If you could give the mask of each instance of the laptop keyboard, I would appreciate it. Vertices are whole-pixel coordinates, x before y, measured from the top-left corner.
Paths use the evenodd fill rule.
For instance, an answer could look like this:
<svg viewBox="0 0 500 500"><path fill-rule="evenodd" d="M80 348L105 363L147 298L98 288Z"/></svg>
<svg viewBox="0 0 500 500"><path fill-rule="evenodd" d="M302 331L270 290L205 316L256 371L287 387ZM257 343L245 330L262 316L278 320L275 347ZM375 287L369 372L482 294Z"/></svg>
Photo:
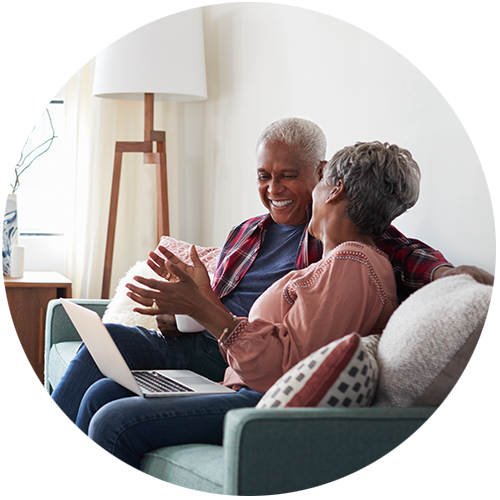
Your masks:
<svg viewBox="0 0 500 500"><path fill-rule="evenodd" d="M133 374L139 386L152 392L195 392L194 390L174 380L156 372L134 372Z"/></svg>

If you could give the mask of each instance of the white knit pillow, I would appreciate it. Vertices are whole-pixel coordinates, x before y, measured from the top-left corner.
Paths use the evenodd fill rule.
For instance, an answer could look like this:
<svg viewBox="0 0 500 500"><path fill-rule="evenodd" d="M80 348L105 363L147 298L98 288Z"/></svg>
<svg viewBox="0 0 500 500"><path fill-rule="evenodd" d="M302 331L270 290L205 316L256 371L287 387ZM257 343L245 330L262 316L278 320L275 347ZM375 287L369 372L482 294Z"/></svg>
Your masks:
<svg viewBox="0 0 500 500"><path fill-rule="evenodd" d="M142 276L147 278L162 279L148 266L146 261L138 261L129 269L125 275L119 282L115 291L115 295L104 312L103 319L103 323L116 323L128 326L142 326L148 329L157 329L156 317L140 314L132 310L139 305L127 296L128 288L124 285L134 282L133 276Z"/></svg>
<svg viewBox="0 0 500 500"><path fill-rule="evenodd" d="M382 335L379 345L377 357L379 368L379 383L373 406L438 406L449 393L459 378L472 354L486 317L491 299L492 287L480 284L468 275L458 275L437 280L416 292L401 304L391 317Z"/></svg>

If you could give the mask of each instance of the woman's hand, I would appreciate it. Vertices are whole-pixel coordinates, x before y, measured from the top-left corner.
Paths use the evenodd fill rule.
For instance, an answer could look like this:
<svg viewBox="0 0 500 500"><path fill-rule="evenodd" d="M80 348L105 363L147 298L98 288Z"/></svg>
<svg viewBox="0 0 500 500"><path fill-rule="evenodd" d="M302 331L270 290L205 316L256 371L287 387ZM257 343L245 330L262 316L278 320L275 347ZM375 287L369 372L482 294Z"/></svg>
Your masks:
<svg viewBox="0 0 500 500"><path fill-rule="evenodd" d="M221 303L213 301L203 293L192 278L177 265L167 260L165 264L165 270L176 278L171 282L137 276L133 278L140 286L130 282L126 286L129 290L127 296L142 306L133 309L134 311L145 315L184 314L188 315L200 323L218 339L224 334L233 330L238 322Z"/></svg>
<svg viewBox="0 0 500 500"><path fill-rule="evenodd" d="M167 260L174 264L186 274L191 277L198 286L204 293L207 289L211 289L210 278L205 266L200 259L197 253L195 245L191 245L190 250L190 257L193 263L193 266L187 264L182 261L174 254L164 247L159 245L158 249L165 258L163 258L154 252L151 252L147 263L152 270L161 277L169 281L173 280L172 273L167 270L166 263Z"/></svg>
<svg viewBox="0 0 500 500"><path fill-rule="evenodd" d="M133 283L129 283L126 285L129 290L127 296L142 306L133 309L136 312L147 315L174 314L182 314L193 315L204 301L207 300L193 279L177 265L166 259L163 264L165 271L165 278L168 279L170 274L170 282L135 275L134 279L137 283L144 286L139 286Z"/></svg>

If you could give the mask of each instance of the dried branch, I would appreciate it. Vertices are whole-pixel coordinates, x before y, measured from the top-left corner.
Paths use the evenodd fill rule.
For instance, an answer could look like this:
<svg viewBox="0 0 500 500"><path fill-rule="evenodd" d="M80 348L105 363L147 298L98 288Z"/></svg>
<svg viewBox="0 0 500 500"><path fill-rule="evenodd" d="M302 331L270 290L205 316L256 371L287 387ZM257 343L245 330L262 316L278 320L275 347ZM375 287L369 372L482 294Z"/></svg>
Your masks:
<svg viewBox="0 0 500 500"><path fill-rule="evenodd" d="M33 89L33 95L29 100L33 106L31 118L26 122L17 135L14 147L14 155L12 167L4 175L4 186L7 190L11 189L13 194L16 192L20 184L19 178L33 163L37 159L49 150L56 137L49 110L44 106L42 106L43 100L37 102L36 95L40 81L40 77L47 54L47 49L48 41L46 41L44 46L42 59L36 77L35 85ZM31 136L35 130L37 115L43 109L47 115L49 121L51 132L50 137L31 149L28 148ZM24 76L27 94L29 95L28 78L16 46L14 46L19 63ZM5 171L5 166L4 157L2 153L2 163Z"/></svg>

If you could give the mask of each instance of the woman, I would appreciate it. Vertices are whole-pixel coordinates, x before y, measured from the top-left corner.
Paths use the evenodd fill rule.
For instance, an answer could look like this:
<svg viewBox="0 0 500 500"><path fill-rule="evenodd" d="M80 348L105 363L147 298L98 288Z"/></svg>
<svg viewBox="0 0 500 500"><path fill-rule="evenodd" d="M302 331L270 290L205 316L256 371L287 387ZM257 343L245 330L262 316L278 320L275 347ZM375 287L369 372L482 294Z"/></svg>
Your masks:
<svg viewBox="0 0 500 500"><path fill-rule="evenodd" d="M138 468L143 454L153 449L177 444L198 443L220 444L222 440L222 424L225 413L233 408L255 406L264 393L285 373L300 360L330 342L354 331L364 335L381 332L397 305L396 286L392 267L386 255L376 248L374 238L387 230L392 220L415 204L419 192L420 170L409 152L392 145L376 143L357 143L340 151L320 171L321 180L313 191L313 214L308 230L323 243L323 259L305 269L291 272L272 286L255 302L247 318L236 318L214 301L202 264L192 249L193 267L177 265L175 257L166 252L167 261L155 256L149 263L161 276L168 275L171 282L136 277L137 285L129 284L129 296L140 305L136 310L145 314L188 314L199 322L219 340L220 349L228 363L223 384L238 391L229 395L213 395L182 398L142 399L106 378L96 383L87 391L80 407L77 423L95 441L122 460Z"/></svg>

